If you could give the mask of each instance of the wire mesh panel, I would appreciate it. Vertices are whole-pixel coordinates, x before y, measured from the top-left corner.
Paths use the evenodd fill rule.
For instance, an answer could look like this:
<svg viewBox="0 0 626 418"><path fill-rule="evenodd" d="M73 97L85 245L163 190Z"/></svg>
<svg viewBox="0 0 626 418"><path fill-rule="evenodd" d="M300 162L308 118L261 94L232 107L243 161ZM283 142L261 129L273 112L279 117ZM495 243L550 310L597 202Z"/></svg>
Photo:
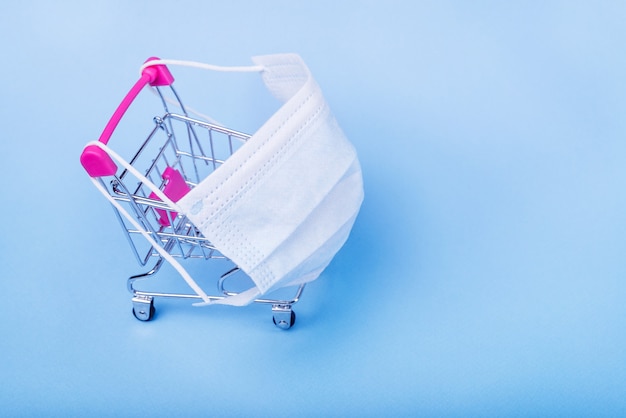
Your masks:
<svg viewBox="0 0 626 418"><path fill-rule="evenodd" d="M177 200L223 164L249 137L249 135L178 114L169 113L161 117L154 118L155 126L129 162L135 168L173 200ZM134 214L144 230L149 232L162 247L175 257L192 258L219 258L223 257L199 231L186 218L171 210L139 179L127 170L122 170L111 182L110 186L113 197L125 206L130 213ZM128 223L125 218L116 211L119 220L126 231L134 253L140 263L144 265L153 257L159 256L152 245L140 236L141 232Z"/></svg>

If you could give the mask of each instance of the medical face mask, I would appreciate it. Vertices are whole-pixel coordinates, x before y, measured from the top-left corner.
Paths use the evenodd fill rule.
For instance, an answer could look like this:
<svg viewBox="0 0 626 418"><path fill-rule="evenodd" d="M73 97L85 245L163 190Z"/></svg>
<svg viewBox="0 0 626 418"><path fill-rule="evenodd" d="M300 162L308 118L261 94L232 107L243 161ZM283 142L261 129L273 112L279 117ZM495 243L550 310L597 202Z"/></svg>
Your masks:
<svg viewBox="0 0 626 418"><path fill-rule="evenodd" d="M255 287L238 295L216 302L237 305L247 304L255 298L278 288L312 281L318 277L347 239L360 207L363 197L361 170L355 150L337 124L318 86L300 57L291 53L256 57L252 60L263 68L262 77L269 91L284 104L245 144L218 169L177 202L182 213L227 257L240 267L254 281Z"/></svg>

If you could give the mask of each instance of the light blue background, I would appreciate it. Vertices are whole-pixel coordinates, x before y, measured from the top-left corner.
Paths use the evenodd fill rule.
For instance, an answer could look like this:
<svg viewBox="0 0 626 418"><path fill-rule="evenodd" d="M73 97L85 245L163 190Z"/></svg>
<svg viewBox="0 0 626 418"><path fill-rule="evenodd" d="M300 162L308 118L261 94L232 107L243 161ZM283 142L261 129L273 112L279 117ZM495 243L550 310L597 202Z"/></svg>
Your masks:
<svg viewBox="0 0 626 418"><path fill-rule="evenodd" d="M626 101L626 3L598 1L384 1L220 1L5 2L0 7L2 128L0 146L3 164L0 313L0 416L13 416L626 416ZM150 55L231 65L248 65L250 55L296 51L306 60L345 132L357 147L364 171L366 199L349 242L318 281L309 286L295 308L299 322L287 333L273 327L268 307L196 309L181 301L157 301L156 320L144 324L132 318L125 277L140 272L110 209L83 172L77 159L85 143L96 138L124 93L136 79L138 66ZM251 76L220 76L174 68L189 102L241 130L254 128L276 108ZM135 125L131 115L126 127L140 139L151 126L148 118ZM149 95L137 105L149 107L154 99Z"/></svg>

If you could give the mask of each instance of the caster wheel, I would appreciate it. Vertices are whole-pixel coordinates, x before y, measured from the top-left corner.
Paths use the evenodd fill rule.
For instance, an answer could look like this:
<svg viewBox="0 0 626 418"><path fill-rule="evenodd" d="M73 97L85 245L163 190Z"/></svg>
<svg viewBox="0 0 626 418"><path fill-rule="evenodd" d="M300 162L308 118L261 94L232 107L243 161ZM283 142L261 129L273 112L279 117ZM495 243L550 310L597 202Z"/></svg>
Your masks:
<svg viewBox="0 0 626 418"><path fill-rule="evenodd" d="M136 319L143 321L149 321L154 317L155 311L154 305L152 299L144 301L138 302L134 300L133 303L133 307L132 312Z"/></svg>
<svg viewBox="0 0 626 418"><path fill-rule="evenodd" d="M285 312L275 313L273 317L273 321L276 326L281 329L286 330L291 328L295 323L296 319L296 315L294 311L289 311L289 313Z"/></svg>

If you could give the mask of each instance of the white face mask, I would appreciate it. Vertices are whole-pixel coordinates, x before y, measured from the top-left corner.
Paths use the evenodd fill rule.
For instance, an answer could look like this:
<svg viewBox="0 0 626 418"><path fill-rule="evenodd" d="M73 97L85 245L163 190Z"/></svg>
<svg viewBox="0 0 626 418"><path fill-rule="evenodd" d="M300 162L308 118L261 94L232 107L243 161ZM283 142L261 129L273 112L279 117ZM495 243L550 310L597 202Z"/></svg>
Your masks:
<svg viewBox="0 0 626 418"><path fill-rule="evenodd" d="M249 275L257 287L214 303L242 305L267 292L284 286L309 282L317 278L347 239L364 197L361 170L355 151L335 121L317 85L301 58L293 54L253 57L254 62L265 69L261 75L269 91L284 104L245 144L218 169L176 203L180 209L215 247Z"/></svg>

